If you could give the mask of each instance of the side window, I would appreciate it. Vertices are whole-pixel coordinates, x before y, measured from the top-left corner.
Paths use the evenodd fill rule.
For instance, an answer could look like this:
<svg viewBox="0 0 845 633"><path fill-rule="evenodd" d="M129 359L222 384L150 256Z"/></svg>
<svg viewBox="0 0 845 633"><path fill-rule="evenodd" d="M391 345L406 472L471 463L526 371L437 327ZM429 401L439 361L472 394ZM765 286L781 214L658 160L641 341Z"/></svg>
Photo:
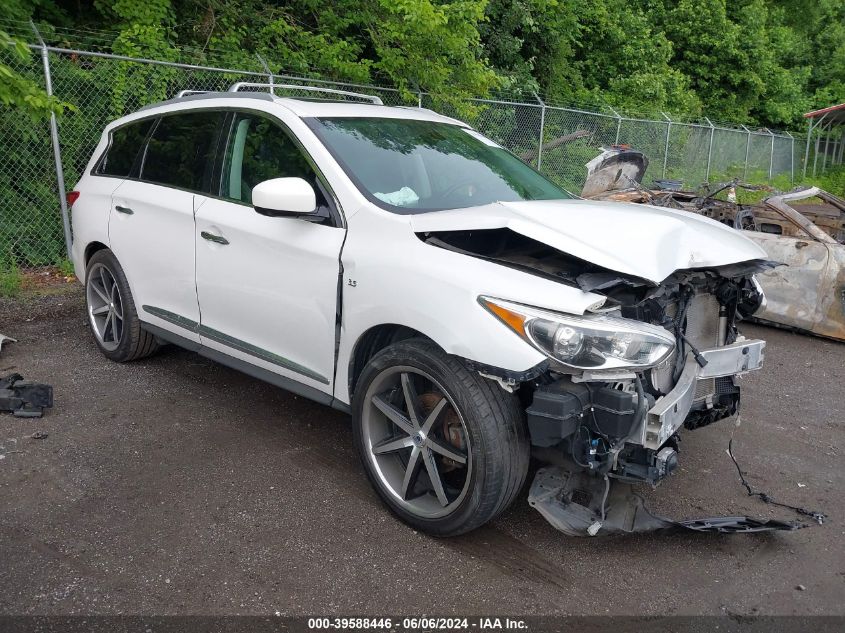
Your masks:
<svg viewBox="0 0 845 633"><path fill-rule="evenodd" d="M141 178L145 181L196 191L208 192L213 169L214 151L224 116L222 112L206 111L163 116L153 132L148 144L142 167Z"/></svg>
<svg viewBox="0 0 845 633"><path fill-rule="evenodd" d="M109 146L95 170L95 174L102 175L125 177L129 176L147 136L154 119L147 119L125 125L112 131Z"/></svg>
<svg viewBox="0 0 845 633"><path fill-rule="evenodd" d="M326 205L317 182L316 174L299 148L282 128L267 118L256 114L238 113L234 118L224 161L221 182L221 195L226 198L251 204L251 193L254 186L265 180L282 177L300 177L309 182L316 190L318 205Z"/></svg>

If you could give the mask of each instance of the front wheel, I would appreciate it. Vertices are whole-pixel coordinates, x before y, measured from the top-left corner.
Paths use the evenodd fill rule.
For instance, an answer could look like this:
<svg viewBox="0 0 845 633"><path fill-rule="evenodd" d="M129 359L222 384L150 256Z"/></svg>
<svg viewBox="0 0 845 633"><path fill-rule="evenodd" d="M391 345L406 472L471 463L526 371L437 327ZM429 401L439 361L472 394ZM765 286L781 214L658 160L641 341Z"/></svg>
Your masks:
<svg viewBox="0 0 845 633"><path fill-rule="evenodd" d="M413 527L437 536L453 536L477 528L506 509L520 491L528 470L529 444L523 414L517 397L474 372L427 340L413 339L395 344L378 353L365 367L358 381L353 400L353 421L354 439L367 475L379 495L392 511Z"/></svg>

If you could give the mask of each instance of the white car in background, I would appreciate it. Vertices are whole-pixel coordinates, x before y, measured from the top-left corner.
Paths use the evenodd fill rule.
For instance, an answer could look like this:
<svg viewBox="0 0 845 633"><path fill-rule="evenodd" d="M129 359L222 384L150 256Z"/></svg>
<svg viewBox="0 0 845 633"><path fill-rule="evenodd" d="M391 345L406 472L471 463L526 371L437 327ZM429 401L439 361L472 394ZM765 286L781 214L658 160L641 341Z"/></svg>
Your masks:
<svg viewBox="0 0 845 633"><path fill-rule="evenodd" d="M190 95L147 107L108 125L72 197L73 259L77 276L85 284L90 325L97 345L108 358L120 362L142 358L168 341L352 415L354 439L367 475L385 504L407 523L434 535L456 535L480 526L508 508L524 486L532 453L542 464L529 501L558 527L571 535L632 529L615 521L607 496L612 481L656 484L677 466L677 433L733 415L740 403L736 375L761 367L763 342L743 339L736 330L737 314L751 314L762 301L751 275L765 267L765 253L747 238L715 221L668 209L577 200L514 156L463 123L423 109L290 98L236 91Z"/></svg>

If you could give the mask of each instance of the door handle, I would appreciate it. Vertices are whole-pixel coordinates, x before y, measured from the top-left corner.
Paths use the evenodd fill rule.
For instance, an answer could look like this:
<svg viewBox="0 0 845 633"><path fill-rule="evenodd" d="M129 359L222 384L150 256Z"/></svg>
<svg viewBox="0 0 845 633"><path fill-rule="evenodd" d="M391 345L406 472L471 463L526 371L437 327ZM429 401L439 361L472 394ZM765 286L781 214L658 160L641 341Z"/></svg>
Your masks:
<svg viewBox="0 0 845 633"><path fill-rule="evenodd" d="M201 231L200 235L203 239L223 245L228 245L229 241L225 237L213 234L209 232L205 231Z"/></svg>
<svg viewBox="0 0 845 633"><path fill-rule="evenodd" d="M797 249L801 249L805 247L809 246L809 242L799 241L795 243L795 248Z"/></svg>
<svg viewBox="0 0 845 633"><path fill-rule="evenodd" d="M115 210L120 213L127 214L125 215L130 215L134 214L134 211L130 208L119 205L115 205Z"/></svg>

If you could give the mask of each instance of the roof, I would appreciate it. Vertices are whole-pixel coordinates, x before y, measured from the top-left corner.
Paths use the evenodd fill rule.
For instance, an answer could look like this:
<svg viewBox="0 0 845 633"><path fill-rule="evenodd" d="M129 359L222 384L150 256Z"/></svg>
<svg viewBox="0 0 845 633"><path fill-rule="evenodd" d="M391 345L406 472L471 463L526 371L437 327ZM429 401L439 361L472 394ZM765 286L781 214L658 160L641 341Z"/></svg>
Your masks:
<svg viewBox="0 0 845 633"><path fill-rule="evenodd" d="M328 101L275 96L265 92L208 92L180 97L144 106L138 112L149 110L161 107L196 102L205 106L211 106L210 101L215 100L224 101L228 99L270 101L283 106L301 118L316 117L357 117L402 119L434 121L467 127L467 124L424 108L376 105L374 104L340 100Z"/></svg>
<svg viewBox="0 0 845 633"><path fill-rule="evenodd" d="M282 97L276 97L275 101L283 105L296 114L301 117L363 117L409 119L446 122L466 126L466 124L424 108L397 106L388 106L346 101L319 101Z"/></svg>
<svg viewBox="0 0 845 633"><path fill-rule="evenodd" d="M806 113L803 115L805 118L812 119L824 120L829 122L842 124L845 123L845 103L836 105L821 109Z"/></svg>

